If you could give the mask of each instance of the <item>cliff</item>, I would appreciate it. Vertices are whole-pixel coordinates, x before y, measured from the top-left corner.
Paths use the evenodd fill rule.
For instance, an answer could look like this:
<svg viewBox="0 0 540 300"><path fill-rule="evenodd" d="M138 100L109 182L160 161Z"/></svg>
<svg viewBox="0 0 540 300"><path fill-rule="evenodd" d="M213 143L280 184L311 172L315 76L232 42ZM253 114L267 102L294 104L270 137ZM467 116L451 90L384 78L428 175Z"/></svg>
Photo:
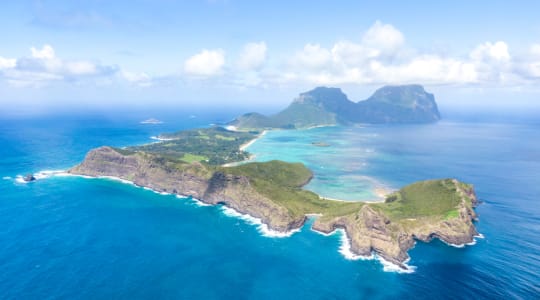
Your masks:
<svg viewBox="0 0 540 300"><path fill-rule="evenodd" d="M245 214L258 218L272 230L283 232L299 228L304 224L307 214L317 214L321 216L314 222L313 229L327 233L342 227L350 239L353 252L362 255L369 255L374 252L387 260L403 267L408 257L407 251L414 245L415 240L427 241L438 238L448 243L461 244L472 242L476 231L472 222L476 216L473 210L476 200L473 187L453 179L423 181L409 185L389 196L384 203L345 202L328 200L302 188L312 177L312 172L302 164L273 161L262 163L247 163L233 167L223 167L195 162L189 163L142 151L121 150L108 147L91 150L82 163L70 169L68 173L98 177L112 176L131 181L138 185L159 191L194 197L208 204L223 204Z"/></svg>
<svg viewBox="0 0 540 300"><path fill-rule="evenodd" d="M436 237L447 244L461 245L473 242L474 236L478 234L473 223L476 217L473 207L477 205L476 197L472 186L453 179L433 180L414 183L397 192L397 194L403 195L407 189L419 188L418 195L412 197L422 197L427 194L429 198L420 201L424 209L420 210L414 208L415 204L405 203L410 200L416 201L420 199L394 199L391 195L384 204L364 204L360 210L352 214L330 218L321 217L314 222L313 229L327 233L331 232L337 228L343 228L347 232L353 252L362 255L370 255L373 251L388 261L401 266L409 259L408 250L414 246L416 239L427 243Z"/></svg>
<svg viewBox="0 0 540 300"><path fill-rule="evenodd" d="M230 174L223 170L209 167L197 162L188 164L175 162L156 155L142 152L137 152L125 155L110 147L102 147L90 151L83 162L69 170L68 173L95 177L112 176L131 181L136 185L150 188L157 191L186 196L191 196L209 204L223 204L243 213L260 219L271 228L278 231L287 231L300 226L304 221L304 217L294 216L281 206L254 190L246 176Z"/></svg>
<svg viewBox="0 0 540 300"><path fill-rule="evenodd" d="M400 86L386 86L379 89L368 99L357 102L352 101L338 88L318 87L310 91L301 94L284 110L274 115L266 116L256 113L249 113L238 117L229 124L243 129L258 128L302 128L321 125L348 125L362 123L429 123L439 121L440 115L433 94L427 93L421 85L402 85Z"/></svg>

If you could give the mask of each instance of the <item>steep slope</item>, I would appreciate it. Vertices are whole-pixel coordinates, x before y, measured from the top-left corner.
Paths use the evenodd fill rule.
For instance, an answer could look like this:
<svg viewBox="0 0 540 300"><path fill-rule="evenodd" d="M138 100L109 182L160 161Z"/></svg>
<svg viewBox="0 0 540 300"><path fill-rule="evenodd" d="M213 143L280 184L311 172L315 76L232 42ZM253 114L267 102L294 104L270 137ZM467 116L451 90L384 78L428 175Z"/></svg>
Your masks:
<svg viewBox="0 0 540 300"><path fill-rule="evenodd" d="M328 233L342 227L350 238L352 252L361 255L370 255L374 253L404 268L408 256L407 252L417 240L428 241L436 237L447 243L458 244L470 243L477 233L473 223L476 216L473 209L476 204L476 197L472 186L452 179L422 181L407 186L388 197L385 203L373 203L334 201L321 198L316 194L301 188L312 178L312 172L302 164L277 161L249 163L233 167L224 167L196 162L188 163L155 153L148 153L141 151L125 151L108 147L100 147L89 152L82 163L70 169L68 173L95 177L114 176L157 191L195 197L206 203L215 205L222 204L259 219L271 229L280 232L286 232L302 227L309 213L319 215L312 229Z"/></svg>
<svg viewBox="0 0 540 300"><path fill-rule="evenodd" d="M300 94L286 109L272 116L266 116L255 113L244 114L234 120L229 124L243 129L266 128L303 128L321 125L348 125L358 123L424 123L435 122L441 118L433 95L426 92L421 85L404 85L402 86L386 86L379 89L368 99L357 103L350 101L344 93L338 88L318 87L310 91Z"/></svg>
<svg viewBox="0 0 540 300"><path fill-rule="evenodd" d="M405 86L388 86L378 89L371 97L364 101L358 102L355 109L347 112L349 112L346 117L350 122L373 123L425 123L434 122L440 119L440 115L433 94L427 93L421 85L407 85Z"/></svg>

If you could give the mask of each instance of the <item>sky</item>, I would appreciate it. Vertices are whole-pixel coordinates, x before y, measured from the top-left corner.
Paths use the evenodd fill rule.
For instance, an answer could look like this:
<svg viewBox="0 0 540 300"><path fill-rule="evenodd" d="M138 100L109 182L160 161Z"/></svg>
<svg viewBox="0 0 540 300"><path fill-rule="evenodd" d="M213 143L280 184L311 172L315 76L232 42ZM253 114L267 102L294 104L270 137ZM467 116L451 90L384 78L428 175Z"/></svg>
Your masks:
<svg viewBox="0 0 540 300"><path fill-rule="evenodd" d="M39 0L31 1L19 0L0 3L0 114L54 111L61 109L82 110L130 107L141 109L158 106L174 108L196 107L219 108L241 107L274 111L286 105L298 94L318 86L338 86L354 101L366 99L376 89L384 85L419 83L435 95L440 106L458 109L540 109L540 2L536 1L329 1L250 1L216 0L198 1L144 0L121 1L99 0Z"/></svg>

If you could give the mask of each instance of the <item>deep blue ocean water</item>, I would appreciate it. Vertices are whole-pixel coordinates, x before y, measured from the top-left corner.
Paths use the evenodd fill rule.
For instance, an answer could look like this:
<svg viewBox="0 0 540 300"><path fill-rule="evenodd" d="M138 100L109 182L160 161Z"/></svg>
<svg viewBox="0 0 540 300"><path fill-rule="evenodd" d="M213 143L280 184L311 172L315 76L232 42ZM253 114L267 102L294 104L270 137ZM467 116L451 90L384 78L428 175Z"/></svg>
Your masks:
<svg viewBox="0 0 540 300"><path fill-rule="evenodd" d="M430 178L453 177L474 184L480 200L478 229L485 237L472 246L454 248L437 241L427 244L419 243L410 253L415 272L411 274L386 273L378 260L347 260L340 253L341 238L338 234L326 237L311 231L308 226L288 238L270 238L262 236L256 227L241 219L227 216L220 207L199 206L192 200L163 195L112 180L71 177L51 177L27 184L17 183L14 179L17 175L44 170L66 169L80 161L88 150L104 144L118 146L150 142L149 137L161 132L200 126L227 120L229 116L210 115L191 118L180 114L159 125L141 125L137 121L154 116L76 117L48 117L0 120L0 299L184 298L189 299L306 299L410 298L419 299L458 298L479 299L538 298L540 291L540 124L445 121L433 125L373 126L349 128L331 127L300 131L272 131L248 148L261 160L276 158L306 163L316 174L309 188L330 197L355 200L376 198L375 188L393 189L414 181ZM315 147L311 142L327 142L330 147Z"/></svg>

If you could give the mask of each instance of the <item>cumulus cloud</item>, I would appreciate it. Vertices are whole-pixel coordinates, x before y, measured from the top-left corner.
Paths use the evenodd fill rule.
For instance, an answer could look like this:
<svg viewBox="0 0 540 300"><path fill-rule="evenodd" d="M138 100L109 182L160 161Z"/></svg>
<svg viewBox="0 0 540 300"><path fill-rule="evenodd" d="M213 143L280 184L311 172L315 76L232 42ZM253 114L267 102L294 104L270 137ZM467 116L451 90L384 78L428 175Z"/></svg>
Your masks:
<svg viewBox="0 0 540 300"><path fill-rule="evenodd" d="M362 39L362 43L367 46L380 52L386 54L391 54L398 50L404 43L405 41L404 35L398 30L390 24L384 24L379 21L377 21L367 30Z"/></svg>
<svg viewBox="0 0 540 300"><path fill-rule="evenodd" d="M16 63L16 59L5 58L1 56L0 57L0 70L5 69L11 68L15 67Z"/></svg>
<svg viewBox="0 0 540 300"><path fill-rule="evenodd" d="M291 65L301 67L312 69L319 69L327 67L331 61L332 57L331 52L327 49L322 48L319 44L306 44L302 50L296 52L291 62Z"/></svg>
<svg viewBox="0 0 540 300"><path fill-rule="evenodd" d="M45 45L41 48L43 49L36 49L35 47L31 47L30 49L32 54L32 57L38 59L54 59L55 57L55 52L53 48L49 45Z"/></svg>
<svg viewBox="0 0 540 300"><path fill-rule="evenodd" d="M394 84L419 83L437 85L519 85L540 78L540 44L533 45L526 57L512 57L508 45L505 41L484 42L471 49L468 56L450 56L437 53L422 53L406 46L404 34L393 26L377 21L368 29L358 41L341 40L328 47L310 43L292 55L289 67L276 83L301 81L314 84Z"/></svg>
<svg viewBox="0 0 540 300"><path fill-rule="evenodd" d="M525 57L517 60L516 64L515 71L523 77L528 79L530 81L534 81L540 79L540 44L534 44L530 46L528 53L526 53Z"/></svg>
<svg viewBox="0 0 540 300"><path fill-rule="evenodd" d="M32 47L29 55L18 58L0 57L0 78L16 86L39 86L53 81L76 82L104 82L121 81L141 87L149 87L157 84L177 84L182 78L211 80L213 84L239 88L293 85L300 83L316 85L363 84L373 85L417 83L431 85L517 86L540 83L540 42L521 52L511 52L511 47L504 41L482 41L463 55L442 54L435 51L418 51L405 44L405 35L392 25L377 21L355 40L339 40L329 45L308 43L299 49L292 49L278 61L267 61L268 49L265 41L245 43L232 63L226 62L224 49L204 49L185 60L178 68L180 72L173 74L162 74L154 78L146 72L128 71L112 65L105 65L89 60L67 60L59 57L52 46Z"/></svg>
<svg viewBox="0 0 540 300"><path fill-rule="evenodd" d="M194 55L187 59L184 64L184 72L189 75L203 77L209 77L217 75L222 73L222 70L225 64L225 55L223 49L210 50L204 49L199 53Z"/></svg>
<svg viewBox="0 0 540 300"><path fill-rule="evenodd" d="M30 47L31 55L15 59L8 59L0 58L0 68L2 71L2 76L6 78L9 83L18 86L40 86L52 81L58 81L62 80L69 81L78 81L84 78L108 76L112 75L116 72L118 68L114 66L107 66L84 60L64 60L56 56L53 46L45 45L41 48Z"/></svg>
<svg viewBox="0 0 540 300"><path fill-rule="evenodd" d="M492 61L505 62L510 60L510 55L508 50L508 46L504 41L499 41L494 43L488 42L479 45L470 53L470 57L474 60L481 61Z"/></svg>
<svg viewBox="0 0 540 300"><path fill-rule="evenodd" d="M363 64L368 60L376 57L380 54L379 50L372 48L367 47L364 45L348 41L340 41L333 46L331 50L333 61L336 63L348 65L353 65L357 66Z"/></svg>
<svg viewBox="0 0 540 300"><path fill-rule="evenodd" d="M258 70L262 68L265 63L266 59L267 51L267 47L265 42L259 42L257 43L249 43L244 46L240 54L239 59L237 63L238 68L245 71Z"/></svg>
<svg viewBox="0 0 540 300"><path fill-rule="evenodd" d="M340 71L346 73L354 73L358 75L359 70L350 70L350 68L364 67L370 64L371 61L376 59L381 60L392 58L401 50L405 40L403 34L391 25L382 23L378 20L365 32L360 41L356 42L352 41L344 40L339 41L329 48L325 48L318 44L306 44L302 50L296 52L292 59L291 65L295 67L303 67L311 70L322 69L326 72L333 71Z"/></svg>

